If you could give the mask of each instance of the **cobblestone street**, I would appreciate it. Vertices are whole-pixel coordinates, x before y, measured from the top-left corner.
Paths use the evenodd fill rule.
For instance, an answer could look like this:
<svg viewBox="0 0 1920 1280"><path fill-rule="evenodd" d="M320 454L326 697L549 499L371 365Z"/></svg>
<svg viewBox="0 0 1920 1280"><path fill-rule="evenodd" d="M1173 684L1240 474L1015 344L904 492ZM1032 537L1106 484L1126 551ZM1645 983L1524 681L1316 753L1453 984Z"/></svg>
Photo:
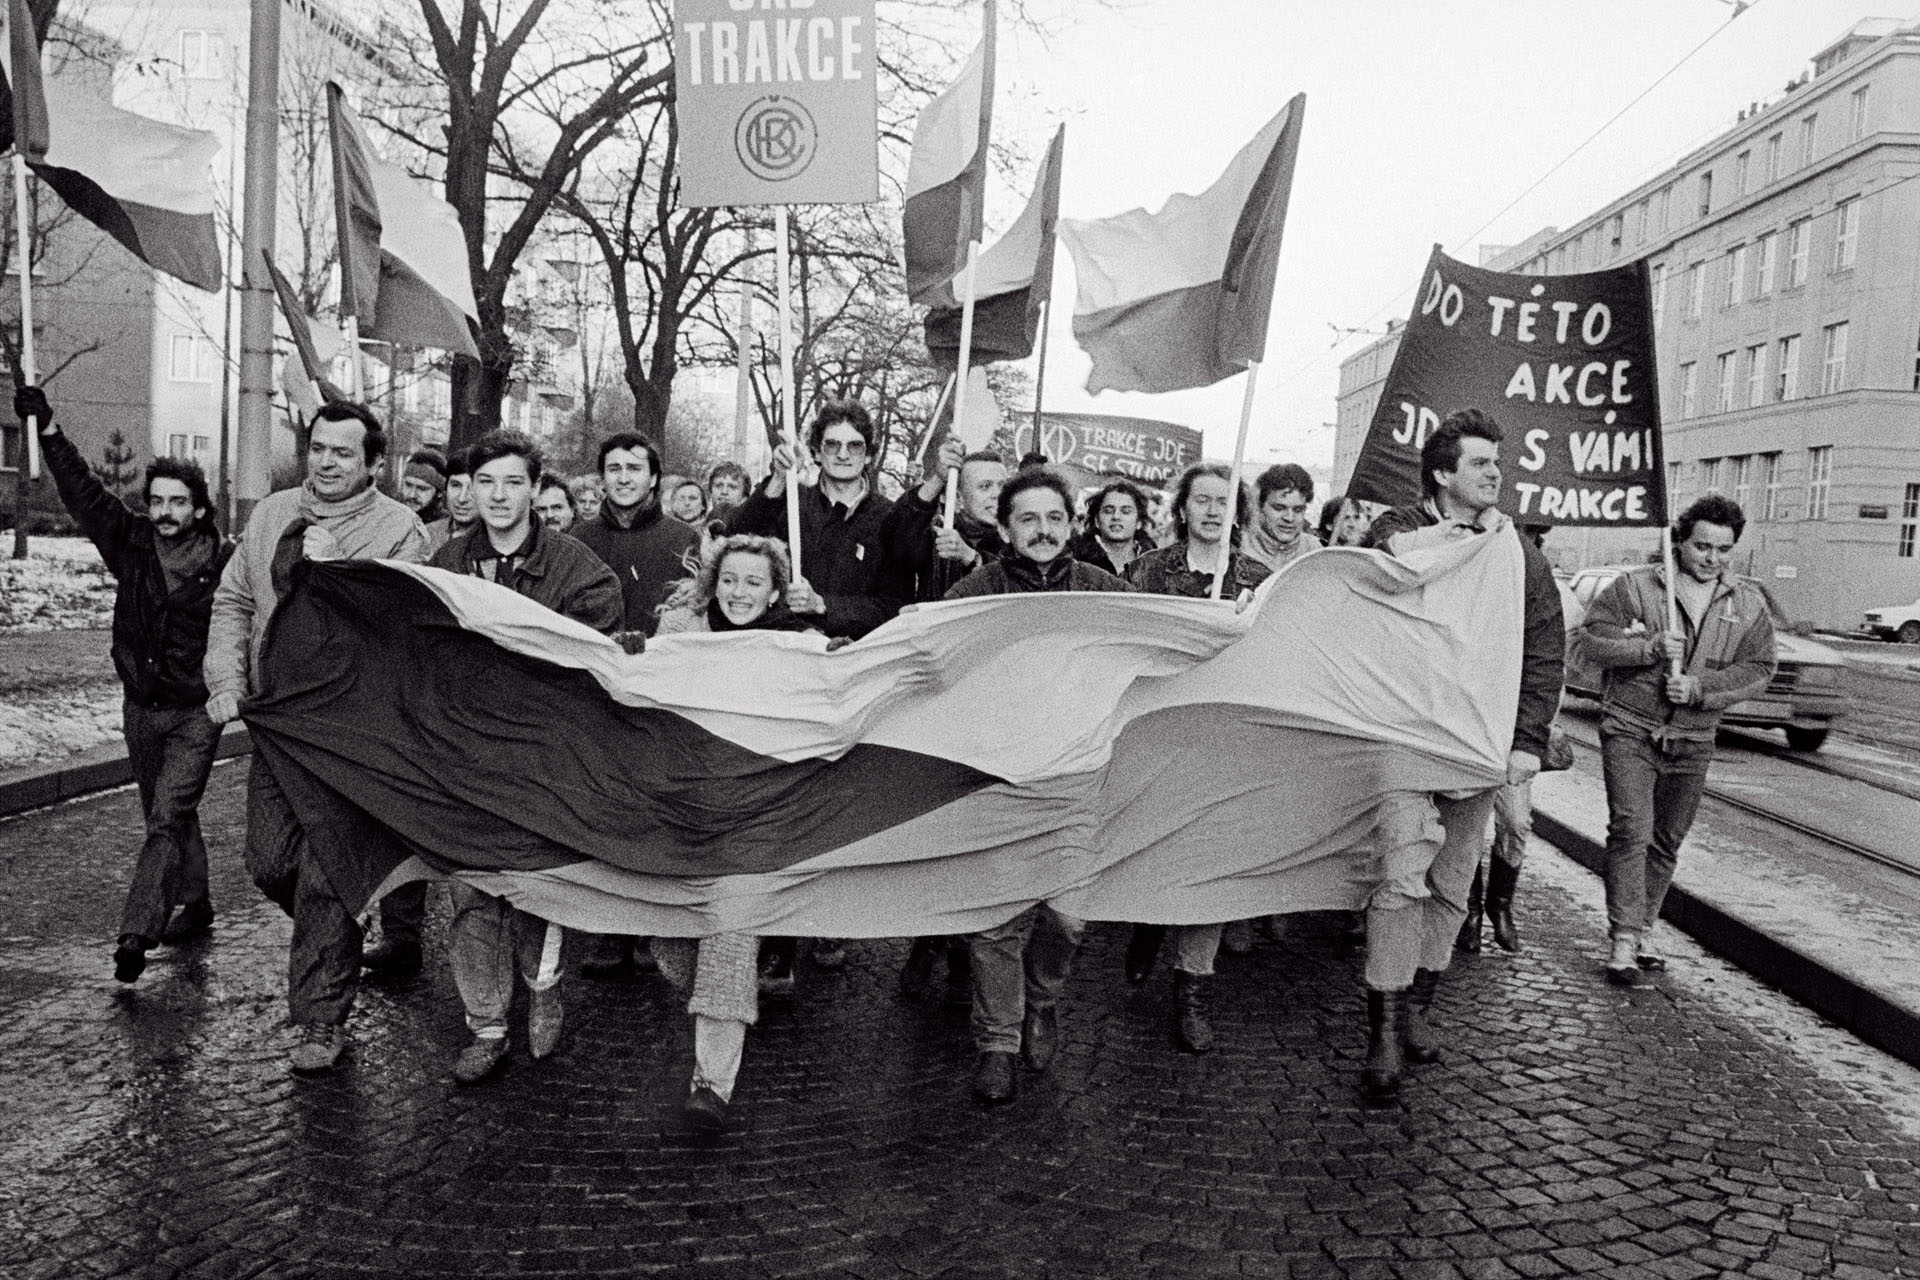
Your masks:
<svg viewBox="0 0 1920 1280"><path fill-rule="evenodd" d="M677 1118L691 1057L689 1019L657 977L604 988L569 978L569 1035L556 1059L532 1064L520 1046L505 1077L467 1091L448 1075L465 1034L436 931L426 973L400 986L364 988L342 1070L308 1082L287 1075L282 970L289 925L245 883L238 856L244 765L217 769L206 809L219 919L211 938L156 959L134 988L111 981L109 942L138 806L126 790L0 824L7 883L0 955L0 1273L9 1276L683 1275L1544 1277L1873 1277L1920 1274L1920 1148L1911 1114L1882 1105L1915 1077L1896 1063L1871 1084L1848 1081L1850 1057L1877 1057L1683 943L1659 987L1621 994L1599 981L1600 916L1577 871L1537 846L1523 900L1528 952L1462 959L1440 1001L1447 1060L1418 1070L1396 1105L1362 1108L1355 1083L1364 1039L1358 968L1325 920L1307 916L1246 959L1221 958L1214 1054L1186 1058L1170 1044L1167 972L1135 991L1120 979L1121 928L1095 926L1066 1005L1061 1059L1005 1110L984 1112L967 1095L972 1056L962 1017L903 1002L893 991L903 942L854 942L844 972L803 971L799 997L752 1033L728 1133L695 1139Z"/></svg>

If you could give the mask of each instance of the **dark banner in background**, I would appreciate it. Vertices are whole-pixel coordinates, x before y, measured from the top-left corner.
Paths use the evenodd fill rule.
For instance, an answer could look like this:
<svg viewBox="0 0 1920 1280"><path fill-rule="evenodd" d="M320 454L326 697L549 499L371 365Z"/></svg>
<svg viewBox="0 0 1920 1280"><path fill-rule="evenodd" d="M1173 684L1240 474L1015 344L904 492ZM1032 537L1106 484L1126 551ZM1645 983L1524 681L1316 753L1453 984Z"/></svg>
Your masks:
<svg viewBox="0 0 1920 1280"><path fill-rule="evenodd" d="M1447 414L1468 407L1490 414L1504 431L1502 511L1519 521L1574 526L1659 526L1668 521L1649 286L1643 263L1606 271L1560 276L1515 275L1481 270L1449 258L1435 247L1348 488L1349 496L1399 506L1420 499L1420 449Z"/></svg>
<svg viewBox="0 0 1920 1280"><path fill-rule="evenodd" d="M1120 476L1150 488L1171 486L1188 466L1201 460L1202 432L1163 421L1108 415L1042 412L1039 444L1034 444L1032 414L1022 413L1016 432L1016 454L1040 451L1057 467L1071 475L1082 487Z"/></svg>

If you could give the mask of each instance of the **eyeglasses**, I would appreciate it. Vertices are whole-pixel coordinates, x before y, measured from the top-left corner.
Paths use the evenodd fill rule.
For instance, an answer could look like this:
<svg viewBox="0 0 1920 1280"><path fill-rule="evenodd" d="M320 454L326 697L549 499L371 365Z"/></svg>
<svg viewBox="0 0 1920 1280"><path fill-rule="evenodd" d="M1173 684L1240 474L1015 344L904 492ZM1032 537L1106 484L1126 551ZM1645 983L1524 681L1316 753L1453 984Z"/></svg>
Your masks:
<svg viewBox="0 0 1920 1280"><path fill-rule="evenodd" d="M852 440L823 440L820 449L821 454L840 454L848 456L858 456L867 453L868 446L863 440L856 439Z"/></svg>

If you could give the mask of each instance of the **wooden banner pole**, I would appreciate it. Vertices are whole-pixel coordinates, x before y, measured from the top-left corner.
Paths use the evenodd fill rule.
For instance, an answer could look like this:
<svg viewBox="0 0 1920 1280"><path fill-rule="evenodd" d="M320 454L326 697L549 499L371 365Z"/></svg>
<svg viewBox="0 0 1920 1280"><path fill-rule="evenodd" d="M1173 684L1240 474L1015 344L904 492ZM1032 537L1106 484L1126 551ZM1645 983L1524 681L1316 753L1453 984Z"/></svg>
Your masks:
<svg viewBox="0 0 1920 1280"><path fill-rule="evenodd" d="M1224 580L1232 555L1232 538L1237 519L1242 473L1257 380L1259 361L1249 361L1231 474L1226 524L1224 529L1222 551L1214 573L1211 598L1222 599Z"/></svg>
<svg viewBox="0 0 1920 1280"><path fill-rule="evenodd" d="M963 276L962 315L957 370L955 375L953 434L965 443L966 438L964 430L968 399L967 395L974 314L976 272L980 246L976 239L968 243L966 267ZM945 526L950 529L954 527L960 468L956 467L947 473L944 509Z"/></svg>
<svg viewBox="0 0 1920 1280"><path fill-rule="evenodd" d="M780 332L781 392L780 396L784 438L792 460L786 485L787 534L792 573L795 581L803 577L799 493L800 452L798 437L790 290L791 282L789 211L787 205L776 206L776 245L778 318Z"/></svg>

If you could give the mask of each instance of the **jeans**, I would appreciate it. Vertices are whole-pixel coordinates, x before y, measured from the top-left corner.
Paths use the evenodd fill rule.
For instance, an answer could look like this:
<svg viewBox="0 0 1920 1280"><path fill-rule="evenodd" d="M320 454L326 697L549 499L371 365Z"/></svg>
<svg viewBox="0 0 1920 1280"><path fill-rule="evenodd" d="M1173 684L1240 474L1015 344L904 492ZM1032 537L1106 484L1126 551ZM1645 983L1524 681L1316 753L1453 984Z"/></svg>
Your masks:
<svg viewBox="0 0 1920 1280"><path fill-rule="evenodd" d="M289 955L288 994L291 1020L296 1024L344 1025L357 993L364 937L357 921L312 860L300 825L264 757L256 750L251 759L248 783L247 869L260 890L295 921Z"/></svg>
<svg viewBox="0 0 1920 1280"><path fill-rule="evenodd" d="M546 990L558 982L562 928L512 906L509 902L454 879L448 883L453 911L448 952L455 982L465 1008L468 1027L480 1038L504 1037L516 968L533 989Z"/></svg>
<svg viewBox="0 0 1920 1280"><path fill-rule="evenodd" d="M1042 903L1032 906L1008 922L971 936L973 992L971 1028L978 1051L1018 1053L1021 1047L1022 1029L1027 1008L1048 1008L1058 1003L1086 926L1085 922Z"/></svg>
<svg viewBox="0 0 1920 1280"><path fill-rule="evenodd" d="M1711 740L1675 739L1661 745L1642 731L1602 727L1602 756L1609 815L1603 874L1611 935L1647 933L1658 919L1675 870L1678 852L1695 815L1715 746Z"/></svg>
<svg viewBox="0 0 1920 1280"><path fill-rule="evenodd" d="M1532 833L1531 785L1530 781L1503 786L1495 790L1492 857L1517 871L1523 865L1528 842Z"/></svg>
<svg viewBox="0 0 1920 1280"><path fill-rule="evenodd" d="M1491 788L1457 799L1423 793L1397 792L1384 797L1379 831L1384 869L1383 883L1373 893L1367 909L1366 985L1377 990L1400 990L1410 986L1417 968L1445 972L1451 961L1455 940L1466 914L1466 896L1480 860L1498 788Z"/></svg>
<svg viewBox="0 0 1920 1280"><path fill-rule="evenodd" d="M212 766L221 730L208 719L203 706L164 709L144 708L128 700L123 705L123 729L145 819L145 839L137 857L122 916L119 934L134 935L149 944L157 942L175 906L206 903L209 898L207 856L197 812Z"/></svg>

